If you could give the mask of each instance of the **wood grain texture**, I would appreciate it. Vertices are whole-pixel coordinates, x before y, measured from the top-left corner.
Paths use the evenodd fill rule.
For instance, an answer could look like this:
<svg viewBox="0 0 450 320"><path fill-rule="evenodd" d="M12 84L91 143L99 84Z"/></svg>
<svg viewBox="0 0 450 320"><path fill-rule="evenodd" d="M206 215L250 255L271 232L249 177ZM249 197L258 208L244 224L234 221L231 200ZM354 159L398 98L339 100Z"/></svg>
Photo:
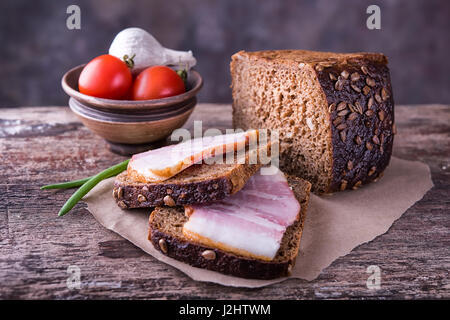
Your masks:
<svg viewBox="0 0 450 320"><path fill-rule="evenodd" d="M434 187L396 222L386 234L356 248L347 256L339 258L314 281L310 282L294 279L259 289L234 288L193 281L179 271L156 260L116 234L100 226L90 214L83 203L78 204L71 213L61 218L57 217L57 211L71 194L71 190L41 191L39 185L84 177L125 159L109 152L104 141L92 134L77 121L68 108L53 107L1 109L0 121L0 298L23 298L94 299L117 298L174 299L186 298L205 299L248 299L397 298L450 298L450 217L450 106L429 105L425 106L396 106L398 134L395 140L394 155L405 159L422 161L430 165ZM227 105L199 104L186 126L192 130L194 120L203 119L203 129L214 127L222 129L231 127L231 107ZM366 286L367 275L366 268L370 265L378 265L381 269L381 290L369 290ZM69 290L66 285L67 269L71 264L80 267L82 286L80 290Z"/></svg>

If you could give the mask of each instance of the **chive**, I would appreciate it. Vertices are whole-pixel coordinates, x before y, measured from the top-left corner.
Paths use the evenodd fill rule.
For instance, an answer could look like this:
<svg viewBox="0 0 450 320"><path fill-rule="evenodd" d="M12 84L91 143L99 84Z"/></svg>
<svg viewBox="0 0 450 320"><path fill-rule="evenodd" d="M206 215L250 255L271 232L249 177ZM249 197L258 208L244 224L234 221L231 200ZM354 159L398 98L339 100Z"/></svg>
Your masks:
<svg viewBox="0 0 450 320"><path fill-rule="evenodd" d="M82 178L84 179L75 180L67 182L53 184L47 185L40 187L41 190L56 189L68 189L77 187L81 186L86 182L95 176L90 176L92 177ZM116 175L115 173L105 178L109 178Z"/></svg>
<svg viewBox="0 0 450 320"><path fill-rule="evenodd" d="M87 178L60 183L47 185L43 186L40 188L41 190L54 189L66 189L78 187L82 185L93 177L93 176Z"/></svg>
<svg viewBox="0 0 450 320"><path fill-rule="evenodd" d="M105 179L116 175L120 173L126 169L129 161L129 159L125 161L109 168L103 171L92 177L79 188L66 202L60 210L57 216L62 216L69 212L78 202L80 200L93 188L100 182Z"/></svg>

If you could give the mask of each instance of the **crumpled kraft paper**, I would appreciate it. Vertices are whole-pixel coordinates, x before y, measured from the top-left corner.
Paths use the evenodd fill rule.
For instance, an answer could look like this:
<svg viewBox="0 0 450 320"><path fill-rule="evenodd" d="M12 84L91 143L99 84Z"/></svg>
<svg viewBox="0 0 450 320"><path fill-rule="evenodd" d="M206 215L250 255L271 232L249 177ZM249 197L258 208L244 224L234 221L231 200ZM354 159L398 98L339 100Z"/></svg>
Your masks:
<svg viewBox="0 0 450 320"><path fill-rule="evenodd" d="M295 266L290 277L311 280L315 279L320 273L325 268L338 258L347 254L354 248L373 239L387 231L395 220L399 219L404 212L416 202L422 198L433 185L431 179L429 167L424 163L404 160L392 157L391 162L384 175L378 182L367 185L357 190L341 192L321 197L311 194L310 202L303 233L300 249ZM212 282L227 286L246 287L261 287L287 279L262 280L246 279L224 275L217 272L192 267L164 255L155 249L147 239L149 210L145 209L131 210L122 210L116 204L112 196L113 177L100 183L83 199L88 205L88 209L103 226L117 233L157 259L178 269L194 280Z"/></svg>

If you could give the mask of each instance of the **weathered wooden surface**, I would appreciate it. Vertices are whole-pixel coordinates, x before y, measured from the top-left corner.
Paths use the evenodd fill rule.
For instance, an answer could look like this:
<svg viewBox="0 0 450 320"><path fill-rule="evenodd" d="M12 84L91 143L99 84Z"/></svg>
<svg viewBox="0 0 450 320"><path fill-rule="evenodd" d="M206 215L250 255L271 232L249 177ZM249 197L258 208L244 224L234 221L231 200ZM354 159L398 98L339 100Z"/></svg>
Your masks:
<svg viewBox="0 0 450 320"><path fill-rule="evenodd" d="M124 159L107 151L105 142L92 134L80 124L67 108L53 107L2 109L0 115L0 298L56 298L63 299L82 298L156 298L167 299L190 298L235 298L290 299L313 298L450 298L450 110L450 106L432 105L427 106L396 106L396 116L399 133L396 137L394 154L398 157L426 162L431 168L434 187L424 198L405 213L387 233L366 244L359 246L348 255L337 260L314 281L308 282L294 279L259 289L234 288L193 281L179 271L156 260L116 234L101 227L90 214L83 203L78 204L71 213L62 218L55 216L72 191L40 191L39 186L47 183L85 177ZM231 124L230 106L202 104L198 106L186 127L192 128L193 119L202 119L204 127L228 128ZM378 265L381 269L381 290L369 290L366 286L367 275L366 268L370 265ZM80 290L69 290L66 285L67 268L72 265L80 267L82 286Z"/></svg>

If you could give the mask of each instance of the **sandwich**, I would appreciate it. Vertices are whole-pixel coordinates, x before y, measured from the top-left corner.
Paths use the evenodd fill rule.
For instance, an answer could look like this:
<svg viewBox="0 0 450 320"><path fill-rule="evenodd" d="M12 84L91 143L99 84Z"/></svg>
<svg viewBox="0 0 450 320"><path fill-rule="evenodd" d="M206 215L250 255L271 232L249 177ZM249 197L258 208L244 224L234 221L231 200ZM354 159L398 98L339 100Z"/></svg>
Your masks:
<svg viewBox="0 0 450 320"><path fill-rule="evenodd" d="M268 166L267 159L273 159L278 147L277 141L261 139L261 133L257 129L238 133L201 138L135 155L130 160L127 170L115 179L113 195L118 205L123 209L142 208L151 208L148 239L156 249L170 257L191 265L235 276L256 279L269 279L286 276L291 272L297 256L311 188L310 183L300 178L288 176L274 166ZM233 161L209 161L213 158L220 160L233 159Z"/></svg>
<svg viewBox="0 0 450 320"><path fill-rule="evenodd" d="M294 177L287 178L279 169L275 175L263 175L259 172L252 176L242 190L220 201L206 204L189 205L182 207L157 207L152 211L149 221L149 239L155 248L170 257L196 267L203 268L239 277L255 279L271 279L290 275L294 266L298 252L309 199L310 183L302 179Z"/></svg>
<svg viewBox="0 0 450 320"><path fill-rule="evenodd" d="M261 161L270 156L273 142L267 142L267 136L262 137L266 141L258 146L260 132L256 130L249 130L245 132L192 139L182 143L144 152L133 156L126 171L117 176L114 184L113 195L118 205L125 209L154 207L163 205L173 206L216 201L235 193L241 189L245 183L262 165Z"/></svg>

